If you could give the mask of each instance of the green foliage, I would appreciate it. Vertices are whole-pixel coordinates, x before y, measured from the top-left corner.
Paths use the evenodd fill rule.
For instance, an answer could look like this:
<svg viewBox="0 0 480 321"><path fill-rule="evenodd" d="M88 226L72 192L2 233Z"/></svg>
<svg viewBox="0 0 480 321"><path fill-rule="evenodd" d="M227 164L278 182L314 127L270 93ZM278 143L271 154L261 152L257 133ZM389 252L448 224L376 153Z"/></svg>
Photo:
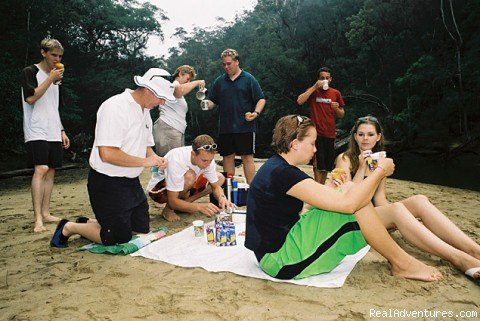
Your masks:
<svg viewBox="0 0 480 321"><path fill-rule="evenodd" d="M93 136L96 111L103 100L132 86L132 77L154 66L166 68L171 72L180 65L189 64L196 68L199 79L206 79L207 87L223 72L219 55L226 48L236 48L241 56L241 68L250 72L259 80L267 99L267 105L259 120L258 149L267 153L273 127L277 119L284 115L294 113L308 114L308 106L298 107L296 98L315 82L318 68L325 66L332 68L333 86L341 91L346 101L346 117L338 122L338 127L348 130L359 116L370 114L380 117L391 137L412 145L418 137L422 141L445 140L450 137L465 136L466 129L480 134L478 100L480 89L480 71L478 64L480 53L480 2L474 0L452 1L453 12L450 11L450 0L444 0L444 18L437 0L259 0L254 10L238 15L231 24L219 19L220 26L215 28L197 28L190 32L179 26L174 35L180 39L180 47L171 49L167 61L145 56L146 41L151 34L163 38L161 23L168 18L163 11L147 2L121 0L69 0L53 2L42 0L7 0L0 3L1 44L5 49L0 56L4 69L0 77L0 122L9 126L0 126L0 137L6 150L18 149L22 144L22 117L19 86L21 68L40 60L38 45L42 38L49 36L59 39L65 47L64 59L66 70L63 89L67 104L61 111L67 129L74 135L82 133ZM205 133L216 136L218 111L201 111L192 94L186 97L190 107L186 137L187 143L198 134ZM457 33L452 16L457 24Z"/></svg>

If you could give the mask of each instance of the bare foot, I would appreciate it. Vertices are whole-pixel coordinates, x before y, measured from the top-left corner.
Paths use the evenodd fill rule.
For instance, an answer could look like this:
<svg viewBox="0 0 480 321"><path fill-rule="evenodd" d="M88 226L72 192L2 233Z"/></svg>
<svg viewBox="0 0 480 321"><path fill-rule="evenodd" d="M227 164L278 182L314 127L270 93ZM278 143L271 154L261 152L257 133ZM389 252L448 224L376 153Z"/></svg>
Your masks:
<svg viewBox="0 0 480 321"><path fill-rule="evenodd" d="M181 220L180 216L179 216L174 212L175 211L169 208L170 207L165 207L162 212L162 215L167 221L172 222L179 221Z"/></svg>
<svg viewBox="0 0 480 321"><path fill-rule="evenodd" d="M35 225L33 230L35 233L39 233L43 232L47 230L43 225Z"/></svg>
<svg viewBox="0 0 480 321"><path fill-rule="evenodd" d="M42 216L43 221L48 223L51 222L56 222L60 221L60 218L57 217L52 215Z"/></svg>
<svg viewBox="0 0 480 321"><path fill-rule="evenodd" d="M428 282L436 281L440 280L444 277L439 270L434 267L429 266L413 258L411 258L410 262L405 263L404 267L394 266L392 264L392 273L396 276L414 280L418 280Z"/></svg>

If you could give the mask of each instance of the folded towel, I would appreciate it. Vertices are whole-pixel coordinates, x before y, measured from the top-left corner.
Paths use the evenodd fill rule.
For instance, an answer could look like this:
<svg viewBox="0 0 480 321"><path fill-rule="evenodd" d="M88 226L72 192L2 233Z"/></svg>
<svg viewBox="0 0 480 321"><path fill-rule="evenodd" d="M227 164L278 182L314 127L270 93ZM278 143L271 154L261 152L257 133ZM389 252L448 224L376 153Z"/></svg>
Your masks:
<svg viewBox="0 0 480 321"><path fill-rule="evenodd" d="M120 244L112 245L108 245L110 246L94 243L88 244L80 248L79 250L83 251L85 250L94 253L103 253L125 255L133 253L137 251L147 245L151 243L164 237L168 230L166 227L161 227L151 231L149 234L134 235L129 242Z"/></svg>

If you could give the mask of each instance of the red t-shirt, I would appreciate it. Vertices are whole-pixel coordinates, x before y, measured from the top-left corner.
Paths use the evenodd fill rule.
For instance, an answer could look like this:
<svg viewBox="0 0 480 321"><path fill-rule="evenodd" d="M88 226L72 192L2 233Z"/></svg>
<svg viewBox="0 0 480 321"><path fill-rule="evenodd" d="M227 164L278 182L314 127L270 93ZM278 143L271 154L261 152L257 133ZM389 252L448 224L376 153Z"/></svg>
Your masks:
<svg viewBox="0 0 480 321"><path fill-rule="evenodd" d="M308 100L311 112L311 118L316 125L316 128L318 136L329 138L336 138L336 128L335 119L336 115L335 110L331 107L331 102L338 102L341 108L343 108L345 104L341 93L337 90L331 87L326 90L319 88L310 96Z"/></svg>

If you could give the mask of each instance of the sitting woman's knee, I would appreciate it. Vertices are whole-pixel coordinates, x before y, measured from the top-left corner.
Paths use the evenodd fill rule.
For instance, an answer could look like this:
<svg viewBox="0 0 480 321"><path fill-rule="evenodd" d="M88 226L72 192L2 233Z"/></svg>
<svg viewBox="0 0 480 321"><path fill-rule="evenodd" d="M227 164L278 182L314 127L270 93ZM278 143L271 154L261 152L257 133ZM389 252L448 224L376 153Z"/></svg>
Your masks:
<svg viewBox="0 0 480 321"><path fill-rule="evenodd" d="M422 204L431 202L427 199L429 198L424 195L418 194L420 195L415 195L410 197L411 200L418 204Z"/></svg>
<svg viewBox="0 0 480 321"><path fill-rule="evenodd" d="M412 215L408 210L405 205L399 202L395 202L397 203L393 203L392 206L391 210L392 214L395 218L401 218L406 215Z"/></svg>

